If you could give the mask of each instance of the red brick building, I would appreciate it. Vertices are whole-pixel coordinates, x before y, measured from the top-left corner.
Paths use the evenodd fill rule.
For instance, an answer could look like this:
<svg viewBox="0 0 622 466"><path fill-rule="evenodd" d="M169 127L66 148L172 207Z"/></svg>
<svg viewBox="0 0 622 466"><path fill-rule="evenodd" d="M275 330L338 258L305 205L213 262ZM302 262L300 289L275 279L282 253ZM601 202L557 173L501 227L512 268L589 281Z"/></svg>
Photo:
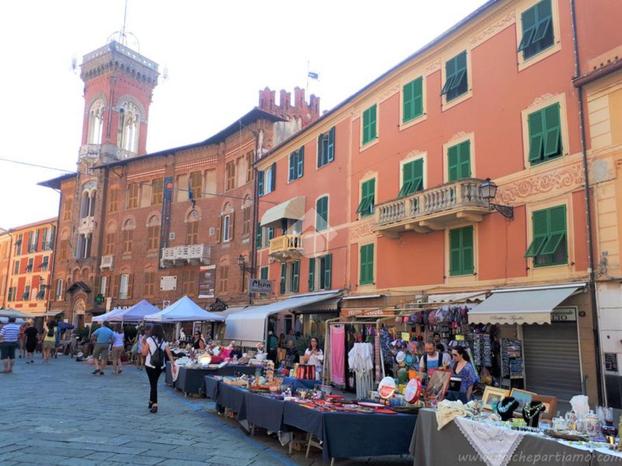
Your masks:
<svg viewBox="0 0 622 466"><path fill-rule="evenodd" d="M85 107L82 143L77 173L56 178L42 183L61 192L59 228L52 308L65 311L65 317L79 324L90 319L90 315L118 306L129 306L144 298L161 307L187 294L205 306L219 299L227 304L243 303L248 299L247 282L254 265L254 228L257 212L253 198L255 177L253 165L257 153L262 153L319 117L319 99L313 96L306 102L303 90L296 88L293 105L289 93L282 91L277 106L274 90L260 90L259 105L216 134L200 142L145 155L148 108L158 75L157 65L121 44L112 42L84 57L81 76L85 83Z"/></svg>

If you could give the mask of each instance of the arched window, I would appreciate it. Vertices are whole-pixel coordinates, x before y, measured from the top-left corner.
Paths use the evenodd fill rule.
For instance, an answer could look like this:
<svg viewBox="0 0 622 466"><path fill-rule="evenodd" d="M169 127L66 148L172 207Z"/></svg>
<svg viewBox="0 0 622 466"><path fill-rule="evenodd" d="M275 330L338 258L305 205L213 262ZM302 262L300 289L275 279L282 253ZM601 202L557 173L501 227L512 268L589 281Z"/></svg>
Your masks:
<svg viewBox="0 0 622 466"><path fill-rule="evenodd" d="M243 224L242 235L245 236L250 235L251 229L251 214L252 202L248 194L244 199L242 206Z"/></svg>
<svg viewBox="0 0 622 466"><path fill-rule="evenodd" d="M88 144L102 144L103 125L105 106L103 99L97 99L91 106L89 113L88 134Z"/></svg>
<svg viewBox="0 0 622 466"><path fill-rule="evenodd" d="M133 244L133 232L135 228L135 221L131 218L127 218L123 224L122 228L123 254L129 254L132 252Z"/></svg>
<svg viewBox="0 0 622 466"><path fill-rule="evenodd" d="M137 106L130 102L126 102L121 105L119 112L119 130L120 132L119 147L124 150L135 153L138 152L138 147L140 124L141 117L140 112Z"/></svg>
<svg viewBox="0 0 622 466"><path fill-rule="evenodd" d="M234 227L235 215L234 210L230 203L226 203L223 207L221 215L221 233L220 237L222 242L229 242L233 239L234 231Z"/></svg>

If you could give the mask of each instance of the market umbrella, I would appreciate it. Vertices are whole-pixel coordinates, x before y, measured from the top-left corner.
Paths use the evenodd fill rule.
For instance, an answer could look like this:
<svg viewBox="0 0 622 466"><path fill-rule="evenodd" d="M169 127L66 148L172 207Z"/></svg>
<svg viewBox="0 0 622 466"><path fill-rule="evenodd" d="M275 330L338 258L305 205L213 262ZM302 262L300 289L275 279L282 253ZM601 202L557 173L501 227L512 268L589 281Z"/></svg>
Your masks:
<svg viewBox="0 0 622 466"><path fill-rule="evenodd" d="M153 305L147 300L144 299L127 309L122 312L110 317L109 321L114 322L138 322L142 321L145 317L145 316L157 313L161 310L159 308Z"/></svg>
<svg viewBox="0 0 622 466"><path fill-rule="evenodd" d="M106 313L92 318L92 321L95 322L101 323L102 322L110 321L110 318L122 313L127 309L117 308L115 308L110 311Z"/></svg>
<svg viewBox="0 0 622 466"><path fill-rule="evenodd" d="M211 322L220 322L224 321L224 317L218 314L209 312L199 306L186 295L163 310L159 312L145 316L145 321L164 323L187 322L196 322L200 321Z"/></svg>
<svg viewBox="0 0 622 466"><path fill-rule="evenodd" d="M9 308L5 309L0 309L0 317L10 318L12 317L17 318L26 319L30 316L28 315L13 309L7 309Z"/></svg>

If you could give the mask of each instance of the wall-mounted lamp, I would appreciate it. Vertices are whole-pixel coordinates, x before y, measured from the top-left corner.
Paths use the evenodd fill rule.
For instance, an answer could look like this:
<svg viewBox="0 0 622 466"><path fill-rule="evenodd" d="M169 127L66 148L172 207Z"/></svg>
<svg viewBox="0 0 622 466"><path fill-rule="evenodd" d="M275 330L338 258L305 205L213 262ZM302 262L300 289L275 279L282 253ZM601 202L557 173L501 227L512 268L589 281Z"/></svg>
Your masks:
<svg viewBox="0 0 622 466"><path fill-rule="evenodd" d="M490 201L495 199L498 188L496 184L488 178L479 185L479 191L480 197L488 202L490 210L496 210L506 218L513 219L513 207L504 205L497 204Z"/></svg>

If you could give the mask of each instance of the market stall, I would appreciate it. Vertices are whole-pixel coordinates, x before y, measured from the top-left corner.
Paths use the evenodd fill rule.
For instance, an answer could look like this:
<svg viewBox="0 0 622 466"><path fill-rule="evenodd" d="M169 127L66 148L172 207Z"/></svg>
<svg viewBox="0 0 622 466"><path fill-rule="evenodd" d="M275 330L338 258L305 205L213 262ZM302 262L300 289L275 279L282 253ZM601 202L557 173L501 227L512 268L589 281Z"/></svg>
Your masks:
<svg viewBox="0 0 622 466"><path fill-rule="evenodd" d="M106 320L110 322L128 322L132 323L137 322L142 322L147 315L152 315L161 312L159 308L153 305L147 300L143 299L132 306L117 313L110 315Z"/></svg>
<svg viewBox="0 0 622 466"><path fill-rule="evenodd" d="M161 311L145 315L143 319L147 322L155 322L164 324L168 323L189 322L221 322L225 319L220 315L205 310L199 306L187 296L184 296Z"/></svg>
<svg viewBox="0 0 622 466"><path fill-rule="evenodd" d="M510 427L462 417L453 420L439 430L436 411L431 409L422 409L419 413L409 452L414 456L414 466L443 466L456 463L456 458L466 458L465 464L477 466L509 466L542 463L561 464L568 466L601 466L622 464L622 453L611 450L606 445L587 442L569 442L552 438L541 432L531 432L514 430Z"/></svg>

